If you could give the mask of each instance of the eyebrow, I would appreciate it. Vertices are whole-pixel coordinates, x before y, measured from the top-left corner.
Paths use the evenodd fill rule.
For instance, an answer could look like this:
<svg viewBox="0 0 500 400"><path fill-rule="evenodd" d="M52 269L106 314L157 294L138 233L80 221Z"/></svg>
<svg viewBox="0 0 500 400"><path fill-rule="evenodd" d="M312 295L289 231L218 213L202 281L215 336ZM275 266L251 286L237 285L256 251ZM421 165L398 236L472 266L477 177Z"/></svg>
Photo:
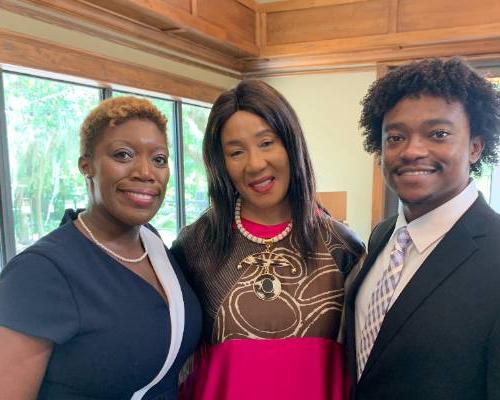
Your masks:
<svg viewBox="0 0 500 400"><path fill-rule="evenodd" d="M117 139L109 143L110 146L119 145L123 145L127 146L134 147L134 145L133 143L126 140L121 139ZM153 148L153 151L164 150L168 153L166 154L169 155L169 150L168 143L166 146L162 145L157 146Z"/></svg>
<svg viewBox="0 0 500 400"><path fill-rule="evenodd" d="M268 128L264 128L263 130L257 132L254 136L258 138L270 133L277 136L277 135L272 129ZM237 139L233 139L223 143L222 145L225 146L237 146L241 144L241 141Z"/></svg>
<svg viewBox="0 0 500 400"><path fill-rule="evenodd" d="M438 125L443 125L454 126L453 122L447 119L443 118L436 118L434 119L426 120L420 124L422 125L420 126L428 127L432 127ZM391 123L384 126L383 131L386 132L390 130L403 130L408 126L404 123L400 122L394 122L396 123Z"/></svg>

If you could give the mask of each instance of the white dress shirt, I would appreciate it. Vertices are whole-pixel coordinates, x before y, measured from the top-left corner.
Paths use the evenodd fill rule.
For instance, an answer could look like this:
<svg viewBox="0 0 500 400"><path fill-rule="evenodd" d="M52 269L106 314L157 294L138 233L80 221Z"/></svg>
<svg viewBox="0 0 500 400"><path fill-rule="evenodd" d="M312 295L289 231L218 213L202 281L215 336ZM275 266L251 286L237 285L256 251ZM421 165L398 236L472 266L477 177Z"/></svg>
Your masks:
<svg viewBox="0 0 500 400"><path fill-rule="evenodd" d="M409 223L407 223L404 213L400 210L393 234L384 248L380 253L361 285L355 300L355 324L356 350L360 345L361 337L368 311L371 296L389 263L390 254L394 246L395 234L400 227L406 226L413 242L408 248L404 260L404 265L398 285L393 295L389 308L393 305L403 290L431 252L435 249L444 236L470 207L478 197L478 191L472 179L468 186L459 194L444 204Z"/></svg>

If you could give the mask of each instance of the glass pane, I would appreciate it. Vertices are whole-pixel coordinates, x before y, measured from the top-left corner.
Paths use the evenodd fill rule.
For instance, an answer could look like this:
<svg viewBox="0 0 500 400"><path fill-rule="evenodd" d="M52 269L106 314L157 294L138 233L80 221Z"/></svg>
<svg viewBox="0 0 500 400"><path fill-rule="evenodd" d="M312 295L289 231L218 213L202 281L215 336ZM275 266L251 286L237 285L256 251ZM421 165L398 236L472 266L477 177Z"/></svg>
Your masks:
<svg viewBox="0 0 500 400"><path fill-rule="evenodd" d="M483 193L485 197L489 202L490 206L497 212L500 213L500 163L495 166L490 166L483 171L482 182L483 186L479 188ZM500 77L487 78L493 83L497 90L500 90Z"/></svg>
<svg viewBox="0 0 500 400"><path fill-rule="evenodd" d="M167 136L169 151L169 159L170 177L164 202L162 206L156 215L152 220L151 223L159 232L164 242L169 246L177 235L177 218L176 220L177 206L175 200L176 182L174 169L175 149L173 145L174 123L174 102L169 100L161 99L137 94L118 91L113 91L113 97L131 95L137 97L147 98L161 111L168 120L167 127Z"/></svg>
<svg viewBox="0 0 500 400"><path fill-rule="evenodd" d="M16 251L20 251L59 225L64 209L71 208L86 207L87 197L84 181L78 170L79 144L79 129L83 120L90 110L98 104L100 96L99 89L11 73L4 73L4 88L7 124L7 131L15 231Z"/></svg>
<svg viewBox="0 0 500 400"><path fill-rule="evenodd" d="M498 213L500 213L500 165L498 165L492 169L491 179L491 183L490 188L491 188L490 199L490 204L493 209Z"/></svg>
<svg viewBox="0 0 500 400"><path fill-rule="evenodd" d="M183 143L185 207L186 213L186 224L193 223L208 206L207 181L203 160L202 151L202 141L210 110L209 108L187 104L182 104Z"/></svg>
<svg viewBox="0 0 500 400"><path fill-rule="evenodd" d="M485 199L489 202L491 194L491 181L493 168L489 166L484 166L482 169L481 176L476 178L475 179L476 185L478 189L483 195Z"/></svg>
<svg viewBox="0 0 500 400"><path fill-rule="evenodd" d="M500 164L495 166L485 165L482 170L480 177L475 178L477 188L483 195L485 199L496 212L500 213Z"/></svg>

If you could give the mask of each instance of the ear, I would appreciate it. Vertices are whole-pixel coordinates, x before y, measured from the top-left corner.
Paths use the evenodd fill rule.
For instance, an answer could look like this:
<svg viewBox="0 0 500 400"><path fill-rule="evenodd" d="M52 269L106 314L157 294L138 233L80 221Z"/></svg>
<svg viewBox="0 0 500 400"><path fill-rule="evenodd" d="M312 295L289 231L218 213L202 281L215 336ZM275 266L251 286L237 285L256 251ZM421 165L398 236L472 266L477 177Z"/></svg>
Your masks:
<svg viewBox="0 0 500 400"><path fill-rule="evenodd" d="M90 157L86 155L79 157L78 162L79 169L82 174L83 175L87 178L89 178L93 177L94 173Z"/></svg>
<svg viewBox="0 0 500 400"><path fill-rule="evenodd" d="M485 145L483 137L479 135L471 137L470 144L469 161L470 165L471 165L477 162L480 158Z"/></svg>

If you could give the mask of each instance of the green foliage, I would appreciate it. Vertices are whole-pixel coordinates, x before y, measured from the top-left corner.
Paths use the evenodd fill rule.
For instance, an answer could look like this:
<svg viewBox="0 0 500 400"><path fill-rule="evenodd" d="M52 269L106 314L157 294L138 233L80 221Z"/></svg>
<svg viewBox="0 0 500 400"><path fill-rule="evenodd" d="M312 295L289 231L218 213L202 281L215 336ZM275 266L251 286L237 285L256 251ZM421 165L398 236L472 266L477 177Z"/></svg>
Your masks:
<svg viewBox="0 0 500 400"><path fill-rule="evenodd" d="M85 116L99 101L99 90L82 86L15 74L3 73L7 123L16 241L16 246L18 251L32 243L49 231L57 227L65 208L73 208L86 206L86 193L83 179L78 171L79 141L78 137L79 127Z"/></svg>
<svg viewBox="0 0 500 400"><path fill-rule="evenodd" d="M208 206L208 193L207 180L203 162L202 149L202 143L210 109L203 107L187 104L183 104L183 137L184 159L184 177L185 193L186 223L189 224L195 221L199 216Z"/></svg>

